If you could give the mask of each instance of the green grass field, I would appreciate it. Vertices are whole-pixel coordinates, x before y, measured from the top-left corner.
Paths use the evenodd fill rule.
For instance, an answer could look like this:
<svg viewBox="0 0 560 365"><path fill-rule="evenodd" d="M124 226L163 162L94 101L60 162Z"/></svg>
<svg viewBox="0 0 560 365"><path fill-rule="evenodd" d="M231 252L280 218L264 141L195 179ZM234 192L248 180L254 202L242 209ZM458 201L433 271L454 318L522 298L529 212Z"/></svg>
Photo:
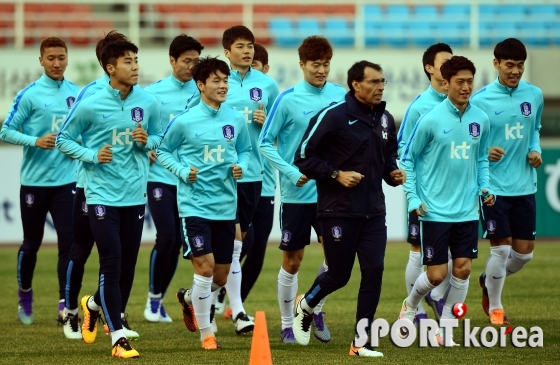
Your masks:
<svg viewBox="0 0 560 365"><path fill-rule="evenodd" d="M507 348L419 348L415 345L404 349L396 347L386 338L382 340L379 350L385 354L384 358L366 359L350 358L347 354L352 338L360 269L356 262L352 278L346 287L331 295L325 304L326 320L332 334L332 342L324 345L313 338L307 347L280 344L280 317L276 295L276 278L280 264L281 252L274 246L269 246L263 271L245 306L250 315L259 310L265 310L274 364L347 364L360 362L407 364L527 364L560 363L560 329L558 317L560 289L555 282L560 276L560 244L538 243L534 260L519 273L507 279L502 301L513 326L540 326L544 332L544 348L514 348L509 340ZM111 359L110 354L110 338L100 330L96 343L89 346L80 341L66 339L55 321L57 304L56 251L55 246L45 246L39 253L33 288L35 295L34 309L36 322L30 326L23 326L17 318L16 247L0 248L0 279L3 294L0 298L0 364L100 364L128 360ZM140 340L132 343L142 356L132 362L147 364L248 364L251 341L251 335L236 336L231 322L218 317L218 337L224 348L218 351L206 352L200 348L198 334L190 333L182 324L180 307L174 296L174 291L181 286L190 286L192 282L192 268L189 261L181 261L166 300L166 309L175 321L171 323L152 324L144 321L143 314L148 288L148 260L151 246L143 246L139 256L135 282L127 309L131 327L140 333ZM376 317L384 318L392 322L397 316L405 294L404 269L408 256L408 244L388 244L386 255L383 290ZM481 257L474 261L467 304L471 326L485 326L489 323L480 306L480 290L476 280L490 252L485 242L481 242ZM303 292L311 285L322 258L322 252L318 243L308 247L299 277L299 292ZM81 295L94 293L97 283L98 262L96 251L88 262ZM463 334L462 325L455 333L455 339L462 343Z"/></svg>

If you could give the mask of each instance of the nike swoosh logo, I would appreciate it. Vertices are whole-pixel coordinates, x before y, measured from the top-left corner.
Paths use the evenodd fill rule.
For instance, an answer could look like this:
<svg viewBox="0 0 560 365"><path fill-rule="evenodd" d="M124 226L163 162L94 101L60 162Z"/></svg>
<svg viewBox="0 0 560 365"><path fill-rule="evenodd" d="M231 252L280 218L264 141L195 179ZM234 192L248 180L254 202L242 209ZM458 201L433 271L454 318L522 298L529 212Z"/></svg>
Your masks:
<svg viewBox="0 0 560 365"><path fill-rule="evenodd" d="M492 276L494 280L495 279L500 279L504 277L503 275L499 277Z"/></svg>
<svg viewBox="0 0 560 365"><path fill-rule="evenodd" d="M242 271L232 271L232 274L237 274L241 272Z"/></svg>
<svg viewBox="0 0 560 365"><path fill-rule="evenodd" d="M172 101L170 102L166 102L162 101L161 104L162 105L164 105L172 103Z"/></svg>
<svg viewBox="0 0 560 365"><path fill-rule="evenodd" d="M307 115L313 112L313 110L311 111L307 111L309 112L303 111L304 116L305 115Z"/></svg>
<svg viewBox="0 0 560 365"><path fill-rule="evenodd" d="M285 303L289 303L293 301L295 299L293 298L290 300L284 300Z"/></svg>
<svg viewBox="0 0 560 365"><path fill-rule="evenodd" d="M200 133L202 134L195 133L195 138L198 138L207 133L209 132L204 132L206 133Z"/></svg>
<svg viewBox="0 0 560 365"><path fill-rule="evenodd" d="M445 134L446 134L450 133L453 129L447 131L445 130L442 132Z"/></svg>
<svg viewBox="0 0 560 365"><path fill-rule="evenodd" d="M46 103L44 104L46 108L47 108L55 103L51 103L49 104Z"/></svg>
<svg viewBox="0 0 560 365"><path fill-rule="evenodd" d="M472 252L475 253L479 250L476 249L472 249Z"/></svg>
<svg viewBox="0 0 560 365"><path fill-rule="evenodd" d="M114 113L112 114L107 115L103 114L103 119L106 119L112 116Z"/></svg>
<svg viewBox="0 0 560 365"><path fill-rule="evenodd" d="M353 350L353 352L356 356L360 356L359 355L358 351Z"/></svg>
<svg viewBox="0 0 560 365"><path fill-rule="evenodd" d="M211 296L209 295L205 297L199 297L199 300L203 300L208 298Z"/></svg>
<svg viewBox="0 0 560 365"><path fill-rule="evenodd" d="M537 232L535 231L534 230L532 234L535 235L536 235Z"/></svg>
<svg viewBox="0 0 560 365"><path fill-rule="evenodd" d="M76 190L72 190L72 194L75 194L76 192Z"/></svg>
<svg viewBox="0 0 560 365"><path fill-rule="evenodd" d="M353 121L349 121L348 124L351 125L357 122L359 120L355 120Z"/></svg>
<svg viewBox="0 0 560 365"><path fill-rule="evenodd" d="M270 203L273 204L276 202L273 200L272 199Z"/></svg>
<svg viewBox="0 0 560 365"><path fill-rule="evenodd" d="M142 219L143 218L145 214L141 215L140 214L138 219Z"/></svg>
<svg viewBox="0 0 560 365"><path fill-rule="evenodd" d="M506 110L502 110L502 111L497 112L499 111L495 111L495 115L498 115L504 112Z"/></svg>

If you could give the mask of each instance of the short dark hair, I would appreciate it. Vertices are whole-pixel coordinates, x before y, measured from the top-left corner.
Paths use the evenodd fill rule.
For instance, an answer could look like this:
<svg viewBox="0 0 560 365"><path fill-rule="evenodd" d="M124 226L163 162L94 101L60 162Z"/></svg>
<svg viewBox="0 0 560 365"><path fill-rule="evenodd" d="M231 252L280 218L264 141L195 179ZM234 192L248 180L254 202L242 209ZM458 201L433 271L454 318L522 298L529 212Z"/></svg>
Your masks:
<svg viewBox="0 0 560 365"><path fill-rule="evenodd" d="M431 81L431 76L425 69L426 65L434 66L435 60L438 53L443 52L447 52L453 54L452 50L450 46L444 43L437 43L427 48L423 55L422 60L424 71L429 80Z"/></svg>
<svg viewBox="0 0 560 365"><path fill-rule="evenodd" d="M474 64L470 60L465 57L461 56L454 56L443 63L440 69L443 78L449 82L451 80L452 76L456 75L459 71L464 70L468 70L472 72L473 76L475 75L476 71Z"/></svg>
<svg viewBox="0 0 560 365"><path fill-rule="evenodd" d="M260 44L255 43L254 46L254 54L253 61L259 61L261 62L263 66L268 64L268 53L265 47Z"/></svg>
<svg viewBox="0 0 560 365"><path fill-rule="evenodd" d="M224 49L231 50L231 46L238 40L241 39L249 41L255 44L255 38L252 32L246 27L242 25L238 25L229 28L224 31L222 39L222 45Z"/></svg>
<svg viewBox="0 0 560 365"><path fill-rule="evenodd" d="M117 41L128 41L127 37L123 34L118 32L115 30L111 30L110 32L105 35L105 37L99 40L96 45L96 56L99 62L101 59L102 52L105 46L110 43Z"/></svg>
<svg viewBox="0 0 560 365"><path fill-rule="evenodd" d="M116 65L117 59L125 55L127 51L131 51L136 54L138 53L138 47L131 42L127 41L115 41L107 44L103 49L101 57L101 61L103 69L107 75L108 74L107 69L108 64Z"/></svg>
<svg viewBox="0 0 560 365"><path fill-rule="evenodd" d="M382 72L382 69L380 65L364 60L362 60L353 64L350 68L347 73L347 84L352 95L354 95L355 91L351 83L354 81L362 82L364 78L365 69L368 67L375 69L377 71Z"/></svg>
<svg viewBox="0 0 560 365"><path fill-rule="evenodd" d="M515 38L508 38L497 44L494 49L494 56L499 62L502 60L525 61L527 58L527 53L525 45L522 42Z"/></svg>
<svg viewBox="0 0 560 365"><path fill-rule="evenodd" d="M59 47L60 47L64 48L67 53L67 46L65 42L65 41L58 37L49 37L42 40L40 47L40 53L41 57L43 55L46 48Z"/></svg>
<svg viewBox="0 0 560 365"><path fill-rule="evenodd" d="M215 74L219 71L228 76L230 75L230 70L228 65L225 61L221 60L216 57L209 57L209 56L200 59L193 67L191 70L192 75L195 82L201 81L204 84L211 74Z"/></svg>
<svg viewBox="0 0 560 365"><path fill-rule="evenodd" d="M320 36L311 36L304 39L302 43L298 49L299 59L303 62L321 60L328 60L332 59L333 54L333 50L331 45L329 41L324 37Z"/></svg>
<svg viewBox="0 0 560 365"><path fill-rule="evenodd" d="M183 33L178 36L174 38L170 45L169 50L169 56L174 58L176 61L182 53L192 50L196 51L200 54L204 48L204 47L199 41L194 38Z"/></svg>

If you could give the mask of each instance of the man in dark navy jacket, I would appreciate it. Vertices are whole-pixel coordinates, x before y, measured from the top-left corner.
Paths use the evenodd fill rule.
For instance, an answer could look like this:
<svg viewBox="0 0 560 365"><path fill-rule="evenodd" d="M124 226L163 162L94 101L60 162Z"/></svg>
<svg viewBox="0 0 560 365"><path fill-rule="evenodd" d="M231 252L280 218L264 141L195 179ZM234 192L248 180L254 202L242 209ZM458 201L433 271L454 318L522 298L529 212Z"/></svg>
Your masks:
<svg viewBox="0 0 560 365"><path fill-rule="evenodd" d="M355 64L349 69L347 82L350 89L343 101L324 109L312 119L295 156L295 165L308 177L316 180L318 195L318 218L322 228L325 254L330 270L317 277L309 291L295 300L295 319L293 329L297 342L305 346L309 339L313 308L325 296L346 285L350 277L356 253L359 259L362 275L358 298L356 324L365 317L370 324L373 319L380 296L385 250L387 237L385 199L382 189L382 179L392 186L403 184L407 175L397 167L397 151L396 130L393 117L385 108L385 102L381 100L386 82L380 66L367 61L362 61ZM352 342L349 355L375 357L384 355L361 343Z"/></svg>

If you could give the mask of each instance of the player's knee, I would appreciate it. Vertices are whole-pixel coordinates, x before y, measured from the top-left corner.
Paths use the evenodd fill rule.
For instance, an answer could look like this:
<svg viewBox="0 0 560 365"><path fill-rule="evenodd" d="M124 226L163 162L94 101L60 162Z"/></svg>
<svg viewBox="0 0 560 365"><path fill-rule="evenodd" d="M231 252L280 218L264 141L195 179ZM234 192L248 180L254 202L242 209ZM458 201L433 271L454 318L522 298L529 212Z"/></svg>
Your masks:
<svg viewBox="0 0 560 365"><path fill-rule="evenodd" d="M454 267L453 270L453 276L460 279L465 280L470 277L471 271L471 266L469 265L465 265L461 267Z"/></svg>
<svg viewBox="0 0 560 365"><path fill-rule="evenodd" d="M215 274L213 277L213 283L220 287L222 287L226 285L227 281L227 275Z"/></svg>
<svg viewBox="0 0 560 365"><path fill-rule="evenodd" d="M428 271L427 276L429 281L431 285L438 286L445 278L447 274L448 273L444 270L437 270L439 271L434 271L432 272Z"/></svg>

